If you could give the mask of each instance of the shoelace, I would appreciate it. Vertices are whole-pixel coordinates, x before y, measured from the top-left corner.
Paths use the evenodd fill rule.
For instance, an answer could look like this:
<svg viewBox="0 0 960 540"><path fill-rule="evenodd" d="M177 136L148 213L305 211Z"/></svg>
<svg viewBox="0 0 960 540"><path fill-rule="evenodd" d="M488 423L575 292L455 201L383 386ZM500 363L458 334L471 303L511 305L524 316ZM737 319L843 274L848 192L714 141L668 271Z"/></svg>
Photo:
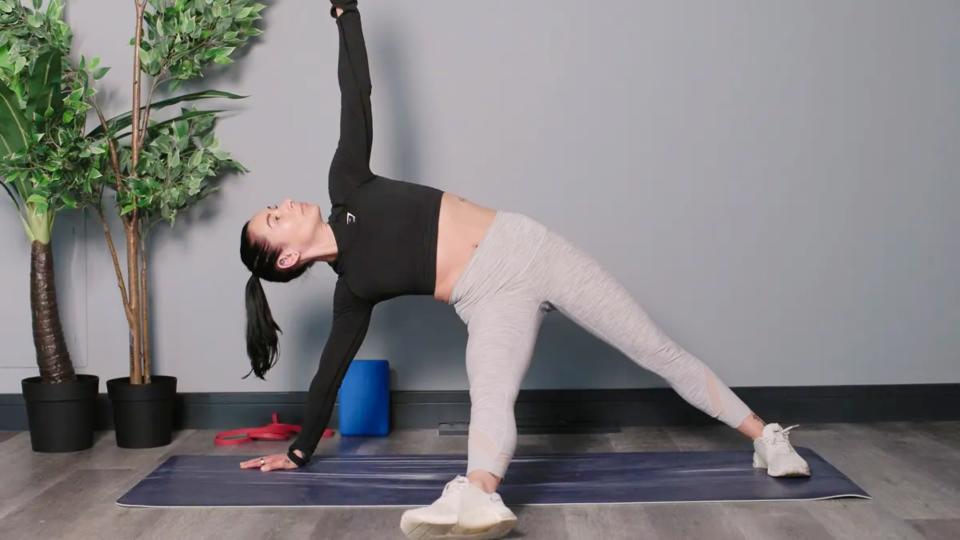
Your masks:
<svg viewBox="0 0 960 540"><path fill-rule="evenodd" d="M468 481L466 478L457 476L453 481L447 483L444 488L442 494L445 495L449 491L457 490L458 491L463 489L467 485Z"/></svg>
<svg viewBox="0 0 960 540"><path fill-rule="evenodd" d="M789 441L789 432L800 425L797 424L774 432L771 443L778 446L783 446L786 448L793 448Z"/></svg>
<svg viewBox="0 0 960 540"><path fill-rule="evenodd" d="M461 491L469 485L469 480L464 477L457 477L452 481L447 483L444 488L441 496L445 495L450 491ZM497 492L489 493L491 500L497 502L502 501L502 499Z"/></svg>

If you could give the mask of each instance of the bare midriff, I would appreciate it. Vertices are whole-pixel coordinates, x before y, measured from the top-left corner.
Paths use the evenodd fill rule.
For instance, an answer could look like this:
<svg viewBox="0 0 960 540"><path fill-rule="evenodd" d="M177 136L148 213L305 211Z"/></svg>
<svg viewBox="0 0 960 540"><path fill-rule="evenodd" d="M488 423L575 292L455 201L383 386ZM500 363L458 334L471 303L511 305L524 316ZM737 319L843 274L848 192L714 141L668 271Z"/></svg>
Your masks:
<svg viewBox="0 0 960 540"><path fill-rule="evenodd" d="M436 264L436 281L434 297L438 300L448 303L456 283L492 222L496 214L495 210L480 206L455 194L445 192L442 197L439 215Z"/></svg>

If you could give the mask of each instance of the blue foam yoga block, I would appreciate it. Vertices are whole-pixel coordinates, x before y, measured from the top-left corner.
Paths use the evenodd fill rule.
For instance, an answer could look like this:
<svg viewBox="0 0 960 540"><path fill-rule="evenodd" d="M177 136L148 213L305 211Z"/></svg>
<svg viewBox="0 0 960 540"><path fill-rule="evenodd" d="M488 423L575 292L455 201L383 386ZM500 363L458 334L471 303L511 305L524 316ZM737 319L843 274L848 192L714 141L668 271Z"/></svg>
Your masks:
<svg viewBox="0 0 960 540"><path fill-rule="evenodd" d="M339 391L339 430L343 436L387 436L390 430L389 416L390 412L390 385L389 364L387 360L354 360L349 366Z"/></svg>

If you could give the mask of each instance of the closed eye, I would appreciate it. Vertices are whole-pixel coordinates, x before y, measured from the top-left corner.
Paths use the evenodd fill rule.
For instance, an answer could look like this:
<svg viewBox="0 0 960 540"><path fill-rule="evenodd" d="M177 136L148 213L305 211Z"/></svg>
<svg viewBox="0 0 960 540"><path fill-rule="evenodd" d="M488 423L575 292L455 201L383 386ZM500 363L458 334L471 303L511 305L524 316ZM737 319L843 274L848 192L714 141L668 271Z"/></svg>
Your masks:
<svg viewBox="0 0 960 540"><path fill-rule="evenodd" d="M266 223L268 227L273 228L273 225L275 225L279 218L278 215L274 214L269 214L269 212L266 219ZM276 210L278 206L268 206L267 209L270 210ZM271 224L270 217L273 217L273 224Z"/></svg>

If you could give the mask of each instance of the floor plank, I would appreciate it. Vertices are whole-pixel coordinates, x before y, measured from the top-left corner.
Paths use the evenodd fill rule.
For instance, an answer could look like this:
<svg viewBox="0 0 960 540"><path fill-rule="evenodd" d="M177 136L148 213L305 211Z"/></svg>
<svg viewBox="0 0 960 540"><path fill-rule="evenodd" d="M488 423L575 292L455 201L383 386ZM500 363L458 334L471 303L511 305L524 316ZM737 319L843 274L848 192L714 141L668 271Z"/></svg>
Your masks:
<svg viewBox="0 0 960 540"><path fill-rule="evenodd" d="M668 432L670 438L676 446L677 450L683 451L708 450L752 450L752 442L735 430L721 424L705 426L686 426L670 428Z"/></svg>
<svg viewBox="0 0 960 540"><path fill-rule="evenodd" d="M136 538L141 536L140 532L152 530L157 516L151 512L131 512L118 509L113 501L139 479L140 472L132 469L74 469L59 480L31 498L0 520L0 530L10 533L10 538L35 538L86 539L102 537L106 531L108 538Z"/></svg>
<svg viewBox="0 0 960 540"><path fill-rule="evenodd" d="M809 513L835 537L840 540L922 540L922 536L905 522L891 512L881 502L855 499L845 499L841 500L822 501L808 509Z"/></svg>
<svg viewBox="0 0 960 540"><path fill-rule="evenodd" d="M668 428L656 426L622 427L620 433L613 433L609 435L614 452L675 451L679 449Z"/></svg>
<svg viewBox="0 0 960 540"><path fill-rule="evenodd" d="M649 515L641 504L621 504L617 505L588 505L564 506L563 522L570 538L576 539L617 540L635 540L639 538L656 538L658 533L650 519Z"/></svg>
<svg viewBox="0 0 960 540"><path fill-rule="evenodd" d="M791 501L782 501L775 503L722 503L717 505L728 515L731 522L735 524L740 533L749 540L762 540L786 538L800 540L824 540L833 539L834 535L827 530L822 523L815 519L809 510L816 506L830 504L830 501L795 502Z"/></svg>
<svg viewBox="0 0 960 540"><path fill-rule="evenodd" d="M568 523L566 519L567 507L561 506L529 506L525 507L518 507L513 509L518 518L518 525L506 538L512 539L535 540L580 540L581 537L576 536L568 530ZM587 540L596 537L586 536Z"/></svg>
<svg viewBox="0 0 960 540"><path fill-rule="evenodd" d="M897 437L909 439L894 427L877 424L822 424L806 426L806 429L790 434L793 444L812 448L869 493L888 510L902 519L931 519L960 517L960 486L918 461L911 447L894 441ZM918 448L918 452L927 453L931 450Z"/></svg>
<svg viewBox="0 0 960 540"><path fill-rule="evenodd" d="M745 540L746 536L742 533L742 529L720 505L715 503L694 504L690 503L668 503L666 504L649 504L644 506L643 510L647 517L653 532L652 538L665 539L700 539Z"/></svg>
<svg viewBox="0 0 960 540"><path fill-rule="evenodd" d="M912 526L927 540L955 540L960 537L960 519L933 519L929 520L910 520L908 523Z"/></svg>

